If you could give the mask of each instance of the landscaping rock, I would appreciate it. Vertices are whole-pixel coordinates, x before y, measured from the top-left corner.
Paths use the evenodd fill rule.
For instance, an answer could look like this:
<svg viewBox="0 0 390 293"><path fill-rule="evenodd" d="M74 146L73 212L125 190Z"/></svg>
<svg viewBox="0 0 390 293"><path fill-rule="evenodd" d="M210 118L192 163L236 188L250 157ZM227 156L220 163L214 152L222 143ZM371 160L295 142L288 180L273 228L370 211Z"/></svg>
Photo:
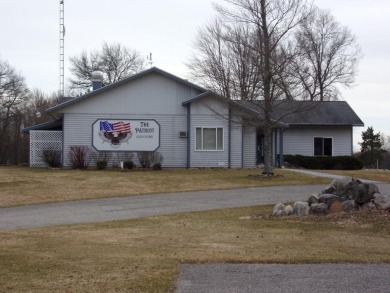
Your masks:
<svg viewBox="0 0 390 293"><path fill-rule="evenodd" d="M311 204L319 203L319 195L317 194L313 194L309 197L308 202L309 206L313 205Z"/></svg>
<svg viewBox="0 0 390 293"><path fill-rule="evenodd" d="M288 216L293 214L293 207L290 205L286 205L288 206L285 206L282 212L282 216Z"/></svg>
<svg viewBox="0 0 390 293"><path fill-rule="evenodd" d="M293 206L293 214L297 215L298 216L307 216L309 214L310 208L308 203L306 202L295 202Z"/></svg>
<svg viewBox="0 0 390 293"><path fill-rule="evenodd" d="M347 185L345 191L345 196L350 199L352 199L353 198L354 190L359 184L363 184L362 183L360 180L353 178L352 179Z"/></svg>
<svg viewBox="0 0 390 293"><path fill-rule="evenodd" d="M380 194L380 192L377 186L378 185L372 184L374 183L369 183L368 186L368 192L371 197L371 199L373 199L375 194Z"/></svg>
<svg viewBox="0 0 390 293"><path fill-rule="evenodd" d="M339 198L339 197L333 194L323 194L319 195L319 203L324 203L328 205L329 206L332 200Z"/></svg>
<svg viewBox="0 0 390 293"><path fill-rule="evenodd" d="M346 189L348 184L353 180L353 178L349 176L346 176L340 179L334 179L331 184L335 186L337 190L344 190Z"/></svg>
<svg viewBox="0 0 390 293"><path fill-rule="evenodd" d="M349 212L349 213L357 210L358 207L355 201L353 200L349 200L342 202L343 209L345 212Z"/></svg>
<svg viewBox="0 0 390 293"><path fill-rule="evenodd" d="M328 190L332 192L323 192L326 193L331 193L338 196L342 196L345 195L348 184L353 180L353 178L348 176L346 176L340 179L333 179L333 180L330 185L330 186L334 186Z"/></svg>
<svg viewBox="0 0 390 293"><path fill-rule="evenodd" d="M274 206L272 215L275 216L277 216L275 215L279 212L277 211L283 211L283 210L285 207L286 206L282 203L278 203Z"/></svg>
<svg viewBox="0 0 390 293"><path fill-rule="evenodd" d="M279 210L273 215L276 217L281 217L283 214L283 210Z"/></svg>
<svg viewBox="0 0 390 293"><path fill-rule="evenodd" d="M336 187L331 183L330 185L323 190L322 189L321 194L333 194L333 193L336 189Z"/></svg>
<svg viewBox="0 0 390 293"><path fill-rule="evenodd" d="M375 205L377 209L382 210L386 210L390 209L390 195L388 194L376 194L375 193L374 198L372 201L374 205Z"/></svg>
<svg viewBox="0 0 390 293"><path fill-rule="evenodd" d="M315 215L321 216L329 214L328 206L324 203L314 203L316 204L312 204L310 208L310 214Z"/></svg>
<svg viewBox="0 0 390 293"><path fill-rule="evenodd" d="M364 183L357 179L350 177L344 177L340 179L334 179L329 186L323 190L321 194L313 194L308 198L307 202L295 202L293 207L279 203L274 206L273 213L274 216L287 216L293 214L300 216L305 216L309 214L318 215L326 215L330 213L353 212L359 209L367 209L371 210L376 209L387 211L390 213L390 194L381 195L378 188L374 183Z"/></svg>
<svg viewBox="0 0 390 293"><path fill-rule="evenodd" d="M374 203L370 201L371 202L368 202L362 205L361 208L363 210L377 210L377 209Z"/></svg>
<svg viewBox="0 0 390 293"><path fill-rule="evenodd" d="M353 193L353 200L355 200L355 202L361 205L363 204L371 201L371 196L369 192L369 188L368 184L361 183L354 188Z"/></svg>
<svg viewBox="0 0 390 293"><path fill-rule="evenodd" d="M332 213L339 213L344 211L343 206L343 205L342 201L334 201L334 203L333 201L329 207L329 212Z"/></svg>

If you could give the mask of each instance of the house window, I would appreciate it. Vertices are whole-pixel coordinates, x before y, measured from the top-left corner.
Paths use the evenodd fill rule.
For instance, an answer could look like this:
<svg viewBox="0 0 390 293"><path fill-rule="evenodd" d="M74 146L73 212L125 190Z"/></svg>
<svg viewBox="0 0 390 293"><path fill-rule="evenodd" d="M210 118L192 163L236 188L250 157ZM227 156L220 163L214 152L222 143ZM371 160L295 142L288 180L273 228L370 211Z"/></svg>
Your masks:
<svg viewBox="0 0 390 293"><path fill-rule="evenodd" d="M332 138L315 137L314 140L314 156L332 156Z"/></svg>
<svg viewBox="0 0 390 293"><path fill-rule="evenodd" d="M223 128L207 128L197 127L196 130L196 150L218 151L222 151L223 149Z"/></svg>

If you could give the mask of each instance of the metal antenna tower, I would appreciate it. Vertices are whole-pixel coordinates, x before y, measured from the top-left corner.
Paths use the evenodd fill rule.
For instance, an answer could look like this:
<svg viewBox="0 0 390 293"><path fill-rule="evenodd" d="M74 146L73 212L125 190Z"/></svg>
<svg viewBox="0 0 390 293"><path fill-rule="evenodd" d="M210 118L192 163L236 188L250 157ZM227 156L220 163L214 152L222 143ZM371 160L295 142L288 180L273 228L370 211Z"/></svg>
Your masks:
<svg viewBox="0 0 390 293"><path fill-rule="evenodd" d="M64 17L64 0L60 0L59 25L59 36L60 38L59 49L60 73L59 78L60 76L59 85L59 93L61 97L64 97L64 38L65 34Z"/></svg>

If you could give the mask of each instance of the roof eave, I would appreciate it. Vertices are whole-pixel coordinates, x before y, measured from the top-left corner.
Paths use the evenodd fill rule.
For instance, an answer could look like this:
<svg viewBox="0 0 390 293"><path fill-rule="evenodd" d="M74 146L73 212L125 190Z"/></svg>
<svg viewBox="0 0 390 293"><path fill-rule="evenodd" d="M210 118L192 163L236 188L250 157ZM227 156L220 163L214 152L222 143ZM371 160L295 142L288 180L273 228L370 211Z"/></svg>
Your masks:
<svg viewBox="0 0 390 293"><path fill-rule="evenodd" d="M50 130L50 128L54 128L62 125L63 122L61 117L61 119L58 119L43 123L34 125L23 129L22 130L23 133L28 133L32 130Z"/></svg>

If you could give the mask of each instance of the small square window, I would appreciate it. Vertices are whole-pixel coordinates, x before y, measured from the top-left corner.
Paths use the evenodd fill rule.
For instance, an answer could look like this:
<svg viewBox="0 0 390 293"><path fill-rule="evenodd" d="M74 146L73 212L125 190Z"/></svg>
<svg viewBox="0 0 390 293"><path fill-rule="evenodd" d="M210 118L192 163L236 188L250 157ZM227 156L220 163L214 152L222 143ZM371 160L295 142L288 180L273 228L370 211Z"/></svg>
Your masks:
<svg viewBox="0 0 390 293"><path fill-rule="evenodd" d="M332 138L315 137L314 140L314 156L332 156Z"/></svg>

